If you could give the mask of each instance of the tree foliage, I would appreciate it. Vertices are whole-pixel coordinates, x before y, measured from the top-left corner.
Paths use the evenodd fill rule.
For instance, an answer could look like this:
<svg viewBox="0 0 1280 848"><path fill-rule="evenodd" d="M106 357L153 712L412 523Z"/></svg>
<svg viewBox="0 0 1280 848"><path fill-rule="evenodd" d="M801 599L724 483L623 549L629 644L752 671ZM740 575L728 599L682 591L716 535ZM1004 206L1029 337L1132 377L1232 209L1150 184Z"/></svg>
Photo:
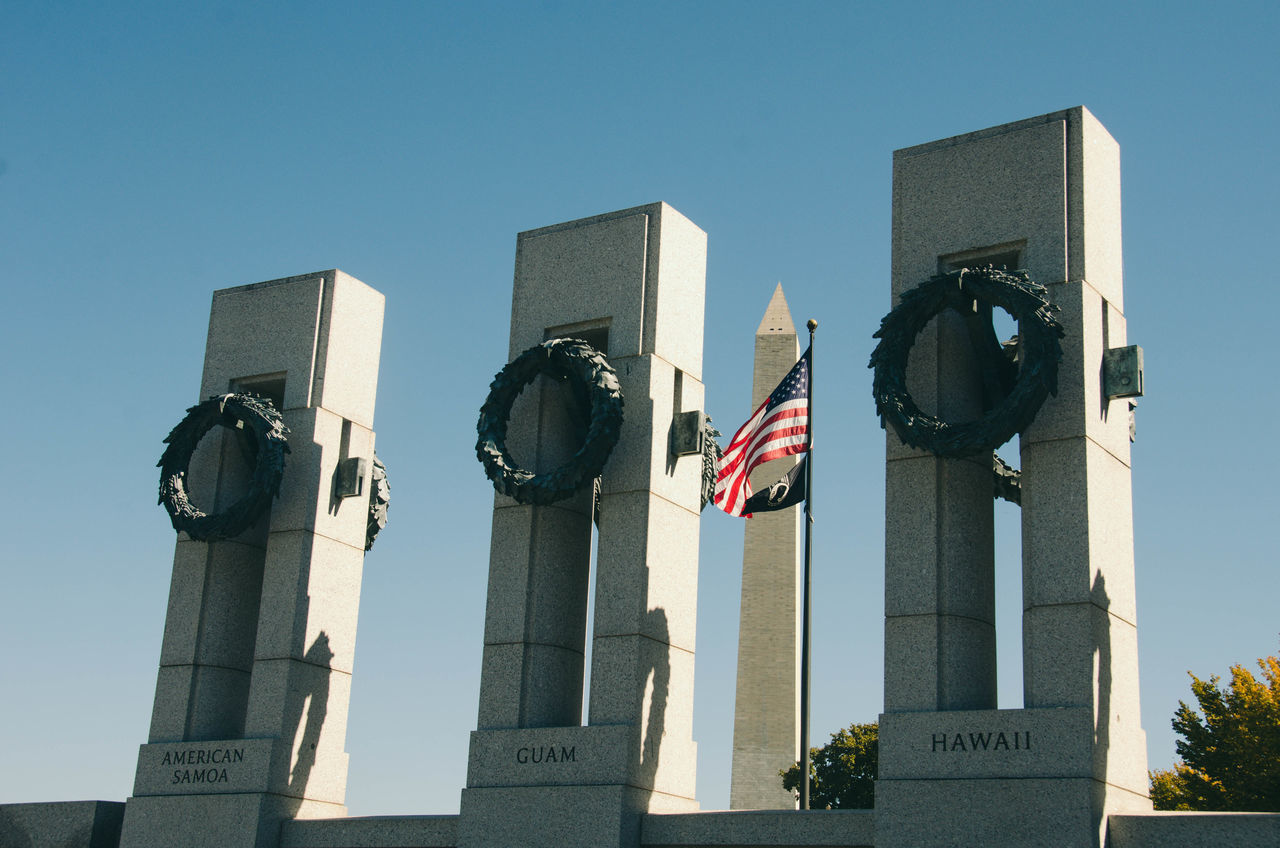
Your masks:
<svg viewBox="0 0 1280 848"><path fill-rule="evenodd" d="M1280 659L1274 656L1259 659L1260 679L1242 665L1231 666L1230 682L1223 688L1217 675L1203 681L1191 673L1193 693L1199 703L1199 713L1182 701L1172 721L1173 728L1184 738L1175 743L1180 760L1172 769L1150 772L1152 801L1157 810L1239 811L1280 811Z"/></svg>
<svg viewBox="0 0 1280 848"><path fill-rule="evenodd" d="M810 749L810 807L814 809L869 809L874 807L874 785L878 763L878 723L860 724L855 723L832 734L830 742L824 746ZM790 768L779 772L784 788L799 793L802 766L797 762Z"/></svg>

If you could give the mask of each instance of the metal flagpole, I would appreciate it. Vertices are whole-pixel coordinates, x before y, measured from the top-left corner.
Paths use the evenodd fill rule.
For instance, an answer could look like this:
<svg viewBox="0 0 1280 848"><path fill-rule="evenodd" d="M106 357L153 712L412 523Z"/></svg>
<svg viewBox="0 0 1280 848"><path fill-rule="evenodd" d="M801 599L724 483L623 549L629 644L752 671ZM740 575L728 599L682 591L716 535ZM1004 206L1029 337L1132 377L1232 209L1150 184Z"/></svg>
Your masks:
<svg viewBox="0 0 1280 848"><path fill-rule="evenodd" d="M800 718L800 758L802 774L799 809L810 810L810 747L809 743L810 655L811 538L813 519L811 509L812 496L813 452L814 335L817 325L816 319L809 319L807 323L810 338L809 353L807 435L806 444L807 452L805 477L804 544L802 619Z"/></svg>

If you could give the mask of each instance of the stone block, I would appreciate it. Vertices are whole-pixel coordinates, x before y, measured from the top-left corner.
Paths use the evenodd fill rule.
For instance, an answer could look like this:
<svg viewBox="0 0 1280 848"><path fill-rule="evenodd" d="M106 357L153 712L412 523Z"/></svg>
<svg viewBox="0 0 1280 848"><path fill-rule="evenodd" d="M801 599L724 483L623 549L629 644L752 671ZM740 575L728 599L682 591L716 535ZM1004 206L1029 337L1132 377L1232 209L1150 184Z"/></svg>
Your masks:
<svg viewBox="0 0 1280 848"><path fill-rule="evenodd" d="M996 635L994 624L962 616L947 615L938 617L939 647L939 660L937 682L939 705L944 710L994 709L997 705L997 668Z"/></svg>
<svg viewBox="0 0 1280 848"><path fill-rule="evenodd" d="M1098 120L1083 106L1066 111L1068 126L1068 237L1070 280L1086 280L1121 313L1124 309L1123 285L1120 147Z"/></svg>
<svg viewBox="0 0 1280 848"><path fill-rule="evenodd" d="M175 546L174 560L165 621L165 630L162 644L160 665L169 665L194 662L200 625L201 600L209 553L208 544L187 539L178 541Z"/></svg>
<svg viewBox="0 0 1280 848"><path fill-rule="evenodd" d="M518 845L524 848L598 848L605 845L639 846L641 817L648 811L687 812L697 809L691 800L617 785L602 786L473 788L463 789L458 830L458 848L474 846Z"/></svg>
<svg viewBox="0 0 1280 848"><path fill-rule="evenodd" d="M97 801L8 804L0 805L0 844L8 848L116 848L119 842L125 804L119 802Z"/></svg>
<svg viewBox="0 0 1280 848"><path fill-rule="evenodd" d="M1146 733L1141 726L1137 642L1137 629L1131 624L1110 616L1109 654L1100 650L1097 658L1098 696L1094 707L1097 718L1095 728L1095 774L1106 779L1109 785L1143 797L1148 794L1147 753ZM1106 669L1109 663L1110 667L1109 680Z"/></svg>
<svg viewBox="0 0 1280 848"><path fill-rule="evenodd" d="M526 642L523 646L523 664L521 672L519 727L559 727L580 724L584 677L584 657L582 653L572 649Z"/></svg>
<svg viewBox="0 0 1280 848"><path fill-rule="evenodd" d="M227 541L210 544L200 598L199 628L193 657L197 664L223 667L247 673L251 670L258 615L258 601L261 591L263 575L262 550Z"/></svg>
<svg viewBox="0 0 1280 848"><path fill-rule="evenodd" d="M1089 708L956 711L883 714L880 718L880 750L890 755L883 758L878 777L889 780L1093 777L1093 713Z"/></svg>
<svg viewBox="0 0 1280 848"><path fill-rule="evenodd" d="M1095 809L1096 782L1087 778L1065 779L1023 779L945 780L878 780L876 787L876 848L958 848L963 845L997 848L1100 848L1099 831L1101 812Z"/></svg>
<svg viewBox="0 0 1280 848"><path fill-rule="evenodd" d="M225 848L233 845L248 848L274 848L278 845L281 824L284 820L295 817L343 816L347 810L342 805L307 802L254 793L217 795L136 797L128 799L120 848L169 848L180 845L184 848Z"/></svg>
<svg viewBox="0 0 1280 848"><path fill-rule="evenodd" d="M693 798L696 767L696 746L692 741L692 716L694 655L641 637L611 637L596 640L593 649L589 717L590 727L623 724L635 728L631 739L632 763L631 784L689 798Z"/></svg>
<svg viewBox="0 0 1280 848"><path fill-rule="evenodd" d="M458 815L441 815L437 816L382 816L333 819L291 820L283 822L281 830L281 848L453 848L456 844Z"/></svg>
<svg viewBox="0 0 1280 848"><path fill-rule="evenodd" d="M1145 790L1146 742L1140 723L1139 696L1137 681L1137 639L1135 626L1089 604L1037 608L1024 613L1024 701L1029 707L1086 706L1096 712L1097 722L1090 739L1098 748L1097 773L1117 785L1136 791Z"/></svg>
<svg viewBox="0 0 1280 848"><path fill-rule="evenodd" d="M385 302L385 295L339 270L325 272L327 288L318 336L312 405L321 407L367 430L373 427Z"/></svg>
<svg viewBox="0 0 1280 848"><path fill-rule="evenodd" d="M572 786L622 784L627 782L631 753L635 745L635 728L625 725L612 725L474 731L471 735L467 787L540 786Z"/></svg>
<svg viewBox="0 0 1280 848"><path fill-rule="evenodd" d="M893 291L896 296L936 273L942 256L1025 242L1020 262L1037 282L1048 283L1067 279L1067 229L1063 214L1067 201L1067 113L1056 113L895 151L893 185Z"/></svg>
<svg viewBox="0 0 1280 848"><path fill-rule="evenodd" d="M875 844L875 810L736 810L689 813L647 813L641 822L641 844L647 848L674 848L678 846L718 846L741 848L747 846L839 846L843 848L873 848Z"/></svg>
<svg viewBox="0 0 1280 848"><path fill-rule="evenodd" d="M1136 622L1136 602L1133 571L1132 510L1129 468L1089 439L1070 439L1029 445L1023 449L1023 509L1022 514L1024 607L1069 603L1092 602L1131 622Z"/></svg>
<svg viewBox="0 0 1280 848"><path fill-rule="evenodd" d="M250 672L209 665L195 665L193 669L191 691L183 740L203 740L237 738L244 732L245 710L251 679Z"/></svg>
<svg viewBox="0 0 1280 848"><path fill-rule="evenodd" d="M206 349L205 365L200 394L200 400L231 391L232 382L241 378L273 374L284 375L284 409L311 406L316 344L326 285L325 271L221 290L214 293Z"/></svg>
<svg viewBox="0 0 1280 848"><path fill-rule="evenodd" d="M350 675L296 660L260 660L255 666L253 685L245 727L245 736L276 739L269 782L271 791L279 794L338 803L344 799L348 757L344 750L351 682Z"/></svg>
<svg viewBox="0 0 1280 848"><path fill-rule="evenodd" d="M324 409L313 407L288 411L284 418L290 430L288 455L279 495L272 508L271 529L272 533L302 530L316 533L363 550L368 515L367 496L337 498L335 486L338 465L344 457L342 448L345 441L347 457L363 458L371 465L374 452L374 437L371 431ZM364 491L367 495L369 483L366 479Z"/></svg>
<svg viewBox="0 0 1280 848"><path fill-rule="evenodd" d="M156 688L148 737L148 742L179 742L185 737L187 726L187 715L191 700L194 666L185 664L176 666L161 666L158 671Z"/></svg>
<svg viewBox="0 0 1280 848"><path fill-rule="evenodd" d="M273 375L284 379L284 409L322 406L367 428L372 427L384 303L383 295L340 271L332 270L221 290L214 294L200 399L229 391L233 381Z"/></svg>
<svg viewBox="0 0 1280 848"><path fill-rule="evenodd" d="M705 391L699 381L657 356L610 358L617 370L625 401L623 426L620 439L609 459L602 477L602 492L606 495L630 491L648 490L697 513L700 503L702 463L700 455L689 455L677 458L671 455L669 440L675 413L702 409Z"/></svg>
<svg viewBox="0 0 1280 848"><path fill-rule="evenodd" d="M885 674L884 687L885 711L930 711L938 709L937 677L938 657L938 627L937 616L931 615L887 616L885 620L884 661Z"/></svg>
<svg viewBox="0 0 1280 848"><path fill-rule="evenodd" d="M486 644L483 648L477 729L483 730L520 727L521 688L523 684L524 646L519 642L500 644Z"/></svg>
<svg viewBox="0 0 1280 848"><path fill-rule="evenodd" d="M886 578L885 595L886 615L911 615L937 611L990 622L994 622L994 528L991 473L989 465L970 461L925 456L888 462L886 476Z"/></svg>
<svg viewBox="0 0 1280 848"><path fill-rule="evenodd" d="M705 234L666 203L655 203L521 233L518 238L510 343L510 357L545 339L549 330L560 328L569 335L574 327L608 328L610 358L653 353L700 380L705 267Z"/></svg>
<svg viewBox="0 0 1280 848"><path fill-rule="evenodd" d="M1211 845L1228 845L1234 848L1274 848L1280 844L1280 813L1148 812L1144 813L1114 813L1109 816L1107 848L1200 848Z"/></svg>
<svg viewBox="0 0 1280 848"><path fill-rule="evenodd" d="M894 712L993 708L996 696L996 652L994 627L987 623L956 616L919 615L886 617L885 626L885 708Z"/></svg>
<svg viewBox="0 0 1280 848"><path fill-rule="evenodd" d="M655 275L651 272L646 282L645 329L645 348L682 370L695 381L701 381L702 370L707 234L667 204L659 203L657 207L658 237L651 242L651 248L658 247ZM684 406L687 411L701 406Z"/></svg>
<svg viewBox="0 0 1280 848"><path fill-rule="evenodd" d="M469 788L462 791L457 848L486 848L500 845L521 846L525 848L597 848L608 845L637 845L640 812L625 810L625 787L616 784L602 786Z"/></svg>
<svg viewBox="0 0 1280 848"><path fill-rule="evenodd" d="M143 745L140 749L133 793L134 797L153 796L226 794L262 792L268 791L268 777L275 742L270 739L232 739Z"/></svg>
<svg viewBox="0 0 1280 848"><path fill-rule="evenodd" d="M1108 348L1125 346L1127 338L1125 317L1112 305L1108 304L1087 281L1073 281L1049 286L1051 299L1059 307L1058 320L1068 332L1061 341L1063 357L1059 364L1058 394L1047 397L1032 424L1021 434L1022 447L1041 442L1081 436L1087 436L1112 454L1127 467L1130 463L1130 449L1128 404L1126 399L1107 399L1103 383L1103 355Z"/></svg>
<svg viewBox="0 0 1280 848"><path fill-rule="evenodd" d="M1078 603L1033 608L1023 612L1024 682L1024 702L1027 707L1041 707L1092 706L1095 695L1095 659L1098 649L1098 637L1107 631L1107 613L1090 603Z"/></svg>
<svg viewBox="0 0 1280 848"><path fill-rule="evenodd" d="M692 652L696 639L696 618L699 515L647 491L603 496L601 503L601 517L597 564L594 633L596 637L638 633Z"/></svg>
<svg viewBox="0 0 1280 848"><path fill-rule="evenodd" d="M543 341L549 328L598 322L608 327L610 356L630 356L642 353L645 276L651 213L658 211L653 207L640 207L522 233L518 235L509 356L513 358L526 349Z"/></svg>
<svg viewBox="0 0 1280 848"><path fill-rule="evenodd" d="M650 699L646 697L646 689L651 684L658 688L652 695L659 707L659 715L664 714L667 700L689 694L680 691L681 686L693 682L676 680L674 670L681 654L692 655L668 644L634 634L610 636L594 636L593 643L589 708L589 725L634 723L650 707ZM677 684L677 689L673 694L671 684Z"/></svg>
<svg viewBox="0 0 1280 848"><path fill-rule="evenodd" d="M525 639L572 649L581 654L584 648L592 528L589 516L554 505L546 506L523 505L494 509L485 626L485 643L517 642Z"/></svg>
<svg viewBox="0 0 1280 848"><path fill-rule="evenodd" d="M357 548L305 531L272 533L267 552L255 654L257 660L291 657L349 672L353 668L359 597L363 565L363 545Z"/></svg>

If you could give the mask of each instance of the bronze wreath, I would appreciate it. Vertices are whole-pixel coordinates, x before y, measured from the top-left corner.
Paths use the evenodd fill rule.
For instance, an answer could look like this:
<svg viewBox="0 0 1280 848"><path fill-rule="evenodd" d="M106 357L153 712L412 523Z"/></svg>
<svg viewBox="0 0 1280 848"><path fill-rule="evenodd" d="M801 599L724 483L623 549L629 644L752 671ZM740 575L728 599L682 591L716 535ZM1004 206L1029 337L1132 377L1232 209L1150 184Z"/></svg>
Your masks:
<svg viewBox="0 0 1280 848"><path fill-rule="evenodd" d="M169 513L174 530L186 532L192 539L204 541L231 538L252 526L268 508L273 497L277 496L284 470L284 454L288 453L287 436L289 432L280 415L268 399L249 394L229 394L213 397L188 409L186 417L163 440L168 445L157 464L160 468L159 501ZM204 435L218 425L243 431L250 436L248 444L255 463L248 491L220 513L205 514L189 502L186 486L186 478L193 453Z"/></svg>
<svg viewBox="0 0 1280 848"><path fill-rule="evenodd" d="M1024 271L1011 272L987 267L939 274L902 295L899 303L883 320L874 337L881 339L871 356L869 367L874 368L873 393L882 425L890 424L903 443L945 457L962 457L997 448L1030 424L1048 394L1057 394L1058 365L1062 355L1060 341L1065 331L1053 316L1057 310L1044 287L1030 280ZM973 315L975 301L1003 308L1018 322L1017 356L1020 363L1013 380L1013 367L1000 356L999 348L989 327L985 330L992 342L978 347L989 386L998 386L1003 398L995 398L979 420L952 424L924 414L916 405L906 387L907 359L916 338L932 318L950 307L965 315Z"/></svg>
<svg viewBox="0 0 1280 848"><path fill-rule="evenodd" d="M548 504L568 497L599 476L620 435L623 399L616 373L602 354L584 341L572 339L554 339L528 349L501 370L494 378L478 419L476 452L496 490L524 504ZM509 416L515 399L540 373L559 380L571 379L574 383L574 392L583 411L589 408L582 444L567 463L549 472L538 474L517 467L505 444Z"/></svg>
<svg viewBox="0 0 1280 848"><path fill-rule="evenodd" d="M377 536L387 523L390 497L390 489L385 465L374 453L372 460L372 468L369 498L369 508L366 531L365 551L370 551Z"/></svg>

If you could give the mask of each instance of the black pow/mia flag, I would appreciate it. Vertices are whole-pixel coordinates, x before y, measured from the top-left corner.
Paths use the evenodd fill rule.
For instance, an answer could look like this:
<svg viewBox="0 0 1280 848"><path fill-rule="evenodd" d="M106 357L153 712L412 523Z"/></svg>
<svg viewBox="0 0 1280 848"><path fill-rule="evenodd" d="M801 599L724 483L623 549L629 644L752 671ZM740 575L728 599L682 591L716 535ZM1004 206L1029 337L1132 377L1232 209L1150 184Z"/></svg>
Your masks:
<svg viewBox="0 0 1280 848"><path fill-rule="evenodd" d="M779 480L755 493L743 503L743 514L748 515L759 512L777 511L799 504L806 499L805 480L805 472L808 459L808 455Z"/></svg>

